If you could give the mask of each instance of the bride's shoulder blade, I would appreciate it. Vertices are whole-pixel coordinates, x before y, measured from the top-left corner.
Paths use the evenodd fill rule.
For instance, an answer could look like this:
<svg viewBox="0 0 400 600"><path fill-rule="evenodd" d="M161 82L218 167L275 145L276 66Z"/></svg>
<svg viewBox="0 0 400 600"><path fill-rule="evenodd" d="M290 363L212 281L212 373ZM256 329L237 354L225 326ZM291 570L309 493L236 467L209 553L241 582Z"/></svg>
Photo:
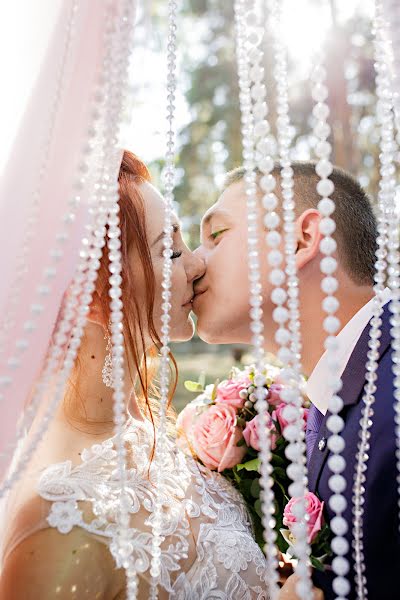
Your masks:
<svg viewBox="0 0 400 600"><path fill-rule="evenodd" d="M62 600L99 598L103 600L115 600L124 585L124 577L120 570L116 570L113 560L107 547L81 529L75 527L67 534L61 534L53 528L42 529L23 539L8 556L3 567L0 580L0 600L48 600L56 598Z"/></svg>

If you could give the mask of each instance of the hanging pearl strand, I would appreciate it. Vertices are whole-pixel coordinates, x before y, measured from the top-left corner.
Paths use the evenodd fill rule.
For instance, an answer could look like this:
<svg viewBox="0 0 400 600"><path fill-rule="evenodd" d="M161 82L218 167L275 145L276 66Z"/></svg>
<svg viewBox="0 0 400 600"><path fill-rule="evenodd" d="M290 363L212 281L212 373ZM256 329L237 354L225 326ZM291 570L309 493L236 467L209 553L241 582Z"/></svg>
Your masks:
<svg viewBox="0 0 400 600"><path fill-rule="evenodd" d="M173 0L168 0L167 74L167 144L165 174L165 214L164 235L162 297L161 335L160 396L159 422L156 441L157 492L152 522L152 545L150 599L156 600L158 596L157 588L161 570L161 544L164 539L162 535L163 501L164 496L163 489L164 484L163 475L165 470L167 431L167 409L170 384L170 366L169 362L170 350L170 328L172 256L173 236L173 225L172 220L175 178L175 140L176 136L174 120L175 116L176 84L176 59L177 3Z"/></svg>
<svg viewBox="0 0 400 600"><path fill-rule="evenodd" d="M331 130L327 121L329 114L329 108L326 102L328 94L326 83L326 71L323 65L323 51L319 49L311 76L312 96L315 103L313 109L314 124L313 133L317 141L315 152L317 156L316 173L319 178L316 189L321 198L318 204L318 209L321 215L319 229L322 236L319 249L323 257L319 266L323 275L321 287L326 296L321 306L326 315L322 324L327 336L325 343L329 370L331 397L327 407L330 413L326 423L330 435L327 442L331 455L327 463L332 473L328 482L332 495L329 500L329 505L334 514L332 521L332 529L334 536L332 542L332 549L336 556L333 560L332 567L334 573L333 590L341 599L346 597L350 589L349 583L345 576L349 570L349 563L345 556L348 550L348 543L344 536L348 526L342 514L346 507L346 500L343 494L346 487L346 481L342 474L345 468L345 459L341 454L344 448L344 441L341 435L344 425L343 419L339 414L344 404L338 393L341 388L341 379L338 375L337 354L338 345L336 335L340 327L340 322L335 314L339 308L339 300L334 296L338 288L338 282L335 276L337 262L333 255L338 247L332 235L336 227L332 216L336 206L330 197L334 191L334 184L329 178L333 170L330 158L332 148L328 141Z"/></svg>
<svg viewBox="0 0 400 600"><path fill-rule="evenodd" d="M126 456L124 433L127 415L126 410L124 382L124 353L122 283L122 266L119 194L119 186L114 171L110 169L108 161L104 167L101 185L101 199L106 206L107 244L110 278L109 276L110 320L113 390L113 403L115 438L114 442L117 454L117 466L120 485L120 501L118 509L116 536L113 540L113 554L118 566L124 567L126 574L126 591L128 600L135 600L137 596L138 581L134 558L134 548L130 539L132 532L129 527L130 523L130 500L126 490L127 479ZM105 59L104 64L107 73L106 108L104 123L104 146L111 154L113 164L115 155L119 153L118 146L119 142L118 131L122 121L128 86L129 62L132 49L135 8L133 0L127 0L119 5L114 21L109 25L112 36L112 49Z"/></svg>
<svg viewBox="0 0 400 600"><path fill-rule="evenodd" d="M65 42L58 71L54 96L49 116L49 124L41 154L42 159L38 174L38 180L32 196L32 204L23 237L23 244L17 260L15 278L11 286L6 304L6 312L0 328L0 356L3 352L8 332L14 325L15 313L20 297L23 278L28 271L29 256L32 240L36 232L39 216L40 201L42 190L43 179L48 170L48 165L51 143L53 138L54 128L64 90L64 77L76 25L76 14L79 3L75 0L71 3L65 31ZM14 369L20 366L20 357L15 355L7 360L8 367ZM44 311L37 303L35 313L40 314Z"/></svg>
<svg viewBox="0 0 400 600"><path fill-rule="evenodd" d="M296 509L297 522L294 533L296 538L294 549L298 562L296 572L300 578L296 587L297 592L302 599L306 600L312 596L312 585L309 565L310 547L307 541L306 506L307 480L303 420L302 397L299 385L301 371L300 356L301 350L299 310L299 285L296 264L296 241L293 185L294 187L293 170L290 165L290 147L291 139L289 115L286 49L282 43L281 24L281 7L277 0L270 0L269 7L273 37L275 62L274 75L277 91L277 123L280 164L281 191L283 199L282 208L285 234L284 243L286 263L287 307L279 306L275 310L281 315L282 327L287 319L290 338L290 347L282 346L278 357L288 366L281 372L286 385L282 392L283 398L287 404L283 413L290 424L283 430L283 435L289 441L287 454L292 461L287 470L288 475L293 481L289 489L290 496L298 498ZM286 295L274 290L276 299L282 300Z"/></svg>
<svg viewBox="0 0 400 600"><path fill-rule="evenodd" d="M374 31L375 35L374 44L375 58L377 102L377 119L380 125L380 177L378 199L379 210L377 248L376 254L375 293L373 316L371 323L368 358L366 369L366 382L363 399L364 405L360 422L361 427L356 464L356 470L353 490L354 536L354 554L357 597L363 600L367 598L367 584L363 543L364 489L370 449L369 441L372 422L372 408L375 398L380 341L383 308L381 295L385 286L385 271L389 261L389 280L394 296L394 301L390 307L393 313L392 322L398 322L400 308L399 297L398 237L397 221L394 217L394 202L396 186L394 159L396 147L394 136L393 107L390 72L390 62L387 51L387 43L381 2L377 1L375 5ZM399 393L398 366L398 340L397 331L395 326L394 347L395 398Z"/></svg>
<svg viewBox="0 0 400 600"><path fill-rule="evenodd" d="M399 225L399 217L391 210L388 225L388 253L387 260L390 272L388 282L392 298L389 307L392 313L391 324L392 346L393 350L392 359L393 363L392 368L394 375L394 395L395 425L397 452L396 452L398 473L397 477L399 504L400 509L400 305L399 290L400 286L399 273L399 241L398 237ZM399 4L394 0L387 0L383 6L387 26L390 30L390 39L388 43L392 42L393 47L388 48L388 57L387 61L391 80L391 87L398 144L400 140L400 76L399 72L400 60L400 36L399 32L400 16ZM380 30L379 37L382 41L385 32L381 30L384 23L376 23L377 29L376 37L378 41L378 25ZM390 137L384 140L382 132L382 141L387 149L390 153ZM394 177L394 165L389 163L387 166ZM388 201L393 202L392 194L388 195ZM385 82L386 90L390 82Z"/></svg>
<svg viewBox="0 0 400 600"><path fill-rule="evenodd" d="M256 139L263 138L269 131L268 122L263 118L266 114L265 105L265 87L262 83L264 73L260 63L264 55L259 47L263 41L254 4L245 3L241 0L236 0L235 5L236 41L242 130L244 166L246 171L245 177L248 223L248 251L250 298L249 297L252 338L256 363L255 387L256 408L265 426L260 428L260 478L263 533L265 542L264 550L267 562L267 579L271 598L276 598L278 593L278 569L274 512L274 501L271 460L270 438L266 424L267 406L265 387L265 378L263 374L264 360L263 315L262 306L260 261L259 256L258 222L259 218L258 210L254 147Z"/></svg>

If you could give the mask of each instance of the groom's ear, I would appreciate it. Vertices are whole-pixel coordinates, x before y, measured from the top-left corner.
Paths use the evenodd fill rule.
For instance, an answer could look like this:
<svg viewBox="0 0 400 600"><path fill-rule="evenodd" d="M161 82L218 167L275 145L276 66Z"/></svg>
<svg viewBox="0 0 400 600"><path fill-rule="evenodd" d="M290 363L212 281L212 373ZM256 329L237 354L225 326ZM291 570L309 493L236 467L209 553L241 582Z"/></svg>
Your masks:
<svg viewBox="0 0 400 600"><path fill-rule="evenodd" d="M318 255L321 238L322 237L319 228L321 219L321 215L317 209L307 209L296 219L296 238L297 242L296 259L297 268L300 269L310 262Z"/></svg>

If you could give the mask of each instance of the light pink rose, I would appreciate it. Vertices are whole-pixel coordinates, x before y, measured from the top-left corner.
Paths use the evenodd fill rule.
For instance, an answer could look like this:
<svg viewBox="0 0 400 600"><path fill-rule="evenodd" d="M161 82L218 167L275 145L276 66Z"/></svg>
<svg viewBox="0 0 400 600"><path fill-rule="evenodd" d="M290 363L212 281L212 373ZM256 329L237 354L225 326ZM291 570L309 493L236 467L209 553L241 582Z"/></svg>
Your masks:
<svg viewBox="0 0 400 600"><path fill-rule="evenodd" d="M247 445L253 448L258 451L260 451L259 438L258 430L261 417L258 415L248 422L243 432L243 436L245 440ZM276 447L277 438L279 437L276 431L275 426L269 413L267 415L267 426L271 433L270 435L271 449L273 451Z"/></svg>
<svg viewBox="0 0 400 600"><path fill-rule="evenodd" d="M227 404L216 404L211 407L200 415L194 426L193 433L193 447L196 454L203 464L209 468L220 472L227 468L230 468L241 462L247 450L245 444L237 447L237 444L243 437L242 429L236 425L236 410L231 406Z"/></svg>
<svg viewBox="0 0 400 600"><path fill-rule="evenodd" d="M177 438L176 440L177 446L183 450L187 450L188 444L190 447L191 443L193 426L193 421L195 417L198 412L198 407L191 403L190 403L180 412L177 418L176 425Z"/></svg>
<svg viewBox="0 0 400 600"><path fill-rule="evenodd" d="M282 385L278 383L272 383L268 391L268 394L267 399L269 404L273 406L275 406L279 405L282 401L281 397Z"/></svg>
<svg viewBox="0 0 400 600"><path fill-rule="evenodd" d="M272 418L279 423L282 433L284 429L289 423L284 417L282 413L284 409L287 405L283 402L276 407L276 409L272 413ZM305 431L306 426L308 415L308 409L303 409L303 427Z"/></svg>
<svg viewBox="0 0 400 600"><path fill-rule="evenodd" d="M250 380L246 378L237 381L231 380L226 380L220 383L217 387L217 396L216 401L217 403L226 404L238 409L242 408L244 404L245 400L240 397L239 392L247 388L250 384Z"/></svg>
<svg viewBox="0 0 400 600"><path fill-rule="evenodd" d="M307 506L306 511L309 517L307 524L307 540L310 545L313 542L318 533L321 529L323 524L323 513L324 503L319 500L316 495L311 492L308 492L305 497L307 501ZM299 502L299 498L292 498L285 507L283 518L283 524L288 527L291 532L294 525L298 522L298 518L292 512L294 505Z"/></svg>

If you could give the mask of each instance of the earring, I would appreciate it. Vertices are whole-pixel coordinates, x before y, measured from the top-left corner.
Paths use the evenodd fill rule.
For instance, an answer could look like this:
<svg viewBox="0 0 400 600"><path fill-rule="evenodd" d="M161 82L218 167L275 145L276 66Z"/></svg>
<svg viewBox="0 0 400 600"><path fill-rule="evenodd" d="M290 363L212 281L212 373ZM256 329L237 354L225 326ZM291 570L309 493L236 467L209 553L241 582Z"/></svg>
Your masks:
<svg viewBox="0 0 400 600"><path fill-rule="evenodd" d="M112 346L111 338L109 334L108 329L106 329L105 337L104 338L107 342L106 351L107 353L105 359L104 365L102 371L102 378L103 382L107 387L111 388L114 386L113 371Z"/></svg>

